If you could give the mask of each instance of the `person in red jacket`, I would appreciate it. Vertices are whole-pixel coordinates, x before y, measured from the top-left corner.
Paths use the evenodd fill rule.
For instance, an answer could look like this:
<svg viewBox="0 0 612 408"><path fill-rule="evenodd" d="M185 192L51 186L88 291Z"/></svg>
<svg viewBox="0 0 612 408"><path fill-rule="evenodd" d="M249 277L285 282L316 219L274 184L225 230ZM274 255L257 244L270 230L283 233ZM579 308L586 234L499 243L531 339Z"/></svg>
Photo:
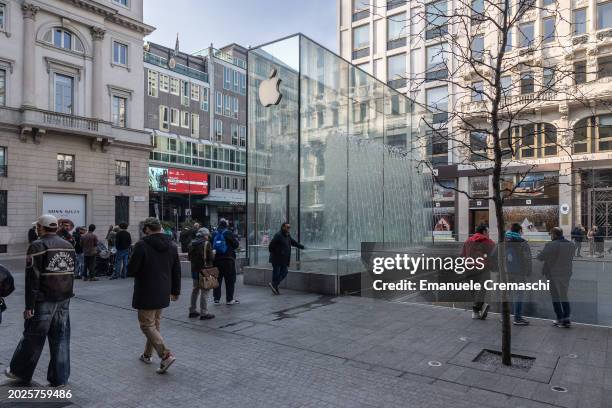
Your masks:
<svg viewBox="0 0 612 408"><path fill-rule="evenodd" d="M480 290L476 291L474 300L472 318L482 320L486 319L488 313L489 305L484 302L486 294L483 283L490 278L490 272L495 263L492 255L496 247L494 241L489 238L489 233L487 225L481 225L476 228L475 234L464 243L461 255L463 257L480 258L478 257L486 258L485 268L472 278L472 280L481 284Z"/></svg>

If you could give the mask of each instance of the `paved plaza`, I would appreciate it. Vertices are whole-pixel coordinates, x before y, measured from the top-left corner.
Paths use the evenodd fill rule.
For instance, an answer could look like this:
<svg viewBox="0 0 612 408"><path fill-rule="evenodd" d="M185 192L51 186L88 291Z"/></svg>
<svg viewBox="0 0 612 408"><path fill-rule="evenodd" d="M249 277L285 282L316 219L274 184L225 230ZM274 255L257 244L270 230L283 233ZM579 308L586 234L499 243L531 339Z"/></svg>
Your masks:
<svg viewBox="0 0 612 408"><path fill-rule="evenodd" d="M612 407L612 331L604 328L577 325L571 329L556 329L546 320L533 320L530 327L513 327L513 352L537 358L529 372L488 368L472 361L483 348L499 349L500 318L493 313L487 321L471 320L470 313L462 310L351 297L333 298L288 291L275 297L265 288L238 285L238 296L243 303L237 306L213 305L210 310L218 317L209 321L189 320L186 313L192 281L183 279L183 296L166 311L162 324L162 332L178 359L166 375L155 374L155 367L137 361L144 343L131 302L133 280L111 281L104 279L98 282L77 282L71 308L72 338L71 347L72 365L69 387L73 395L71 401L41 405L7 400L8 382L0 379L0 407L53 406L108 407L306 407L531 407ZM18 290L7 300L9 309L0 328L0 368L4 370L21 335L23 294L23 273L17 273ZM46 386L47 348L34 376L35 386ZM552 391L555 386L564 388L566 392Z"/></svg>

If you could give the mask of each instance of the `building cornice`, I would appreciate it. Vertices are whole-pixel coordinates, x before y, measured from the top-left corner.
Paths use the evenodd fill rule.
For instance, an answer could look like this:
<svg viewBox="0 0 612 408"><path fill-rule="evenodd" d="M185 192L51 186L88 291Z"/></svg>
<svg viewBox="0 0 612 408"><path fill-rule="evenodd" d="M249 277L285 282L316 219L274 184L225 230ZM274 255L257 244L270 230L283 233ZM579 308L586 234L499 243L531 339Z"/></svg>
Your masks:
<svg viewBox="0 0 612 408"><path fill-rule="evenodd" d="M112 22L132 30L136 31L145 36L151 34L155 29L155 27L149 25L120 14L118 10L117 10L93 0L62 0L75 6L102 16L108 21Z"/></svg>

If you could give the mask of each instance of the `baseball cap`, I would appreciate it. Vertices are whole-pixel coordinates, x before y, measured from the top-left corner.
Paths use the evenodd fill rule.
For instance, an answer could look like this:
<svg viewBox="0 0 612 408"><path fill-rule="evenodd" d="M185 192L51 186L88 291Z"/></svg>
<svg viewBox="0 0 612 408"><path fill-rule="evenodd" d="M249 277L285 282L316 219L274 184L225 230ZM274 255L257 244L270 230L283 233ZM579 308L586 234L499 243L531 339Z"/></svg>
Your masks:
<svg viewBox="0 0 612 408"><path fill-rule="evenodd" d="M161 227L161 223L159 219L155 217L149 217L145 219L143 223L143 227L151 227L154 229L160 228Z"/></svg>
<svg viewBox="0 0 612 408"><path fill-rule="evenodd" d="M58 226L58 221L56 217L50 214L45 214L41 216L40 216L36 221L32 223L32 225L36 225L38 224L44 227L53 228L57 228Z"/></svg>

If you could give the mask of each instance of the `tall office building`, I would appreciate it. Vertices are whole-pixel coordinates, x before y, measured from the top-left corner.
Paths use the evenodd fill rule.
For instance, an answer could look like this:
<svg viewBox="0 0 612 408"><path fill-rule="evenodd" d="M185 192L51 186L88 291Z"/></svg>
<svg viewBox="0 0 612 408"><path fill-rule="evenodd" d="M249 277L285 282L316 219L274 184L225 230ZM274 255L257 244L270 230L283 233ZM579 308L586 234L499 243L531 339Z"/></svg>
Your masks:
<svg viewBox="0 0 612 408"><path fill-rule="evenodd" d="M150 213L175 226L190 218L206 225L216 225L219 218L227 218L240 234L245 234L246 143L246 49L236 44L216 49L212 46L200 52L189 54L181 51L177 36L175 47L171 48L151 43L145 44L144 61L145 70L144 77L145 103L144 120L146 129L152 132L153 146L149 161Z"/></svg>
<svg viewBox="0 0 612 408"><path fill-rule="evenodd" d="M599 225L608 236L612 235L612 139L612 117L608 102L612 97L612 2L538 0L534 8L525 13L518 26L510 31L514 41L509 48L509 57L524 62L524 69L507 74L502 80L515 85L509 98L513 106L529 106L520 125L502 131L511 133L516 149L512 163L505 168L503 178L505 187L516 187L514 195L504 205L506 223L519 222L531 239L547 239L546 231L555 226L563 227L567 235L574 224ZM392 86L411 95L434 111L434 132L454 132L449 128L436 128L436 110L445 111L477 112L484 102L479 96L452 89L442 79L450 75L438 59L445 47L444 30L432 29L438 9L450 14L458 5L451 1L415 2L395 0L338 0L338 30L341 55ZM464 240L479 223L496 224L492 202L486 199L492 192L491 176L484 170L476 170L467 152L443 138L429 141L430 162L435 166L439 181L433 192L435 214L431 231L439 238ZM485 49L495 47L498 39L491 28L484 24L473 27L472 36ZM541 93L555 71L557 66L574 75L558 78L551 92ZM462 139L473 148L486 147L491 142L466 133ZM472 87L479 86L468 74L452 80L456 87L462 81ZM476 126L486 126L486 119L475 115L471 119ZM442 114L438 117L440 124L456 125ZM471 198L455 193L453 188L468 192ZM417 90L411 79L422 78ZM483 2L476 0L472 5L476 9ZM530 169L526 177L520 176Z"/></svg>
<svg viewBox="0 0 612 408"><path fill-rule="evenodd" d="M26 252L27 232L34 220L42 213L51 213L61 218L68 218L76 225L97 224L102 228L123 221L132 224L131 231L136 234L139 221L147 216L148 187L146 170L150 147L150 135L143 130L143 89L137 85L143 76L142 39L154 29L143 22L143 2L139 0L70 1L64 0L16 1L1 0L0 5L0 253L16 254Z"/></svg>

